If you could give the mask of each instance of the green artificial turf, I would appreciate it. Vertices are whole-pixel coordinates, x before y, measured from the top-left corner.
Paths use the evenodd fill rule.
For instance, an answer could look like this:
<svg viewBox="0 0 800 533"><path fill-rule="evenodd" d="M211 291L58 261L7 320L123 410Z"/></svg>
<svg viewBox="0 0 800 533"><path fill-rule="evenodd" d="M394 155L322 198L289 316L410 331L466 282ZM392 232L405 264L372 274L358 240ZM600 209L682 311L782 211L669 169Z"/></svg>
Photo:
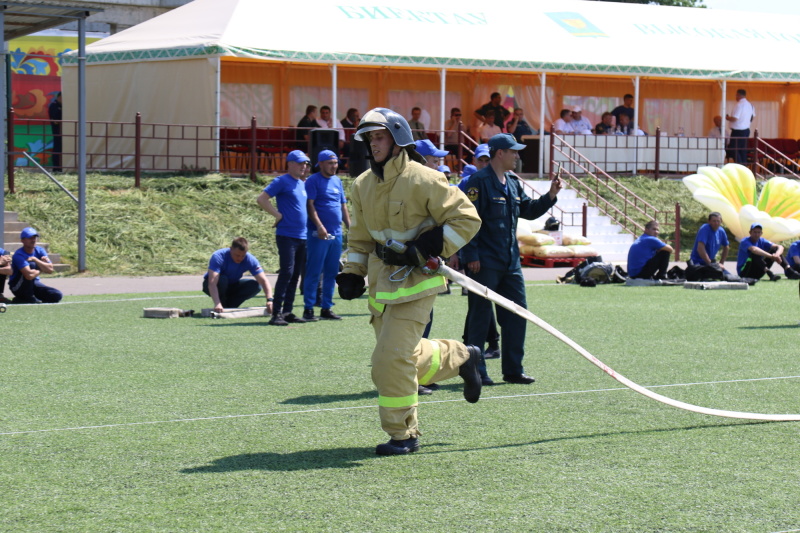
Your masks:
<svg viewBox="0 0 800 533"><path fill-rule="evenodd" d="M526 372L538 378L534 386L502 385L486 389L479 404L464 402L458 379L447 382L434 395L420 398L421 452L403 457L376 457L373 446L388 439L380 429L369 364L373 340L364 298L351 302L335 300L342 322L324 321L282 328L266 326L266 319L213 320L196 317L164 320L142 318L142 307L176 307L198 310L209 305L208 297L185 293L68 297L59 305L11 306L0 318L4 349L0 402L0 531L48 532L53 531L347 531L726 532L774 532L800 529L800 470L796 449L798 423L769 423L704 416L662 405L623 387L566 346L529 323L526 344ZM770 413L800 413L800 366L797 361L798 307L796 282L761 282L747 291L692 291L677 287L563 286L548 283L528 286L529 308L624 376L671 398L711 408ZM460 339L467 299L455 293L437 298L432 336ZM500 382L500 361L490 360L489 374Z"/></svg>

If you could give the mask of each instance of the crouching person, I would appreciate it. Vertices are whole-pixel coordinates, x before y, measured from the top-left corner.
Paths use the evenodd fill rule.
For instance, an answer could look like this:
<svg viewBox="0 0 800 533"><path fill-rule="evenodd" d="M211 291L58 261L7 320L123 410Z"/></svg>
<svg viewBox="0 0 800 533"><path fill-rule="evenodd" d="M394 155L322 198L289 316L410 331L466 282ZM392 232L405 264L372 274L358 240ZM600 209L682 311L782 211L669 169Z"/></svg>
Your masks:
<svg viewBox="0 0 800 533"><path fill-rule="evenodd" d="M13 303L26 303L30 304L47 303L57 303L63 298L62 293L58 290L42 283L39 277L40 273L49 274L54 273L54 268L44 248L37 246L38 233L33 227L27 227L22 230L20 237L22 247L17 250L12 257L12 273L9 282L9 286L14 296Z"/></svg>
<svg viewBox="0 0 800 533"><path fill-rule="evenodd" d="M256 296L262 288L266 298L267 312L271 314L273 298L270 284L264 271L255 257L248 252L249 242L243 237L236 237L230 247L216 250L209 261L208 272L204 275L202 291L213 299L215 313L221 312L226 308L239 308L244 301ZM242 279L244 273L249 271L255 279Z"/></svg>

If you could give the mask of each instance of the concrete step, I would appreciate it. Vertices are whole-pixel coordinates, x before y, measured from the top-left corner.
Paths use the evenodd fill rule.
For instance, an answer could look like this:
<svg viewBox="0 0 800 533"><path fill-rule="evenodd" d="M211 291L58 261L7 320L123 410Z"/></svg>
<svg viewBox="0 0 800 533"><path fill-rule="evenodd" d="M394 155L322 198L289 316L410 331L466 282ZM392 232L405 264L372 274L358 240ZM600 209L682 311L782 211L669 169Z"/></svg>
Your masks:
<svg viewBox="0 0 800 533"><path fill-rule="evenodd" d="M4 219L5 223L16 221L18 220L18 215L16 212L4 211Z"/></svg>
<svg viewBox="0 0 800 533"><path fill-rule="evenodd" d="M6 220L4 223L4 230L6 233L11 232L16 232L18 237L20 232L27 226L24 222L16 221L10 221Z"/></svg>
<svg viewBox="0 0 800 533"><path fill-rule="evenodd" d="M5 246L4 244L5 249L12 253L23 246L21 242L14 242L14 240L20 238L18 233L14 239L10 240L5 239ZM37 246L44 248L45 250L49 252L49 243L43 242L37 242Z"/></svg>

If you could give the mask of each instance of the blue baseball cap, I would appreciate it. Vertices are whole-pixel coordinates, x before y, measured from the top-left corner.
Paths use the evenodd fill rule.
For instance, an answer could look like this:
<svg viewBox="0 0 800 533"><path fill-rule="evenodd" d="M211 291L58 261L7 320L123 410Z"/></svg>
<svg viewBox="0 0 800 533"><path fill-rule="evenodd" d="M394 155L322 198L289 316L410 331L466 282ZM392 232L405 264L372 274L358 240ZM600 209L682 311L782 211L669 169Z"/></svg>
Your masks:
<svg viewBox="0 0 800 533"><path fill-rule="evenodd" d="M305 153L300 150L295 150L290 152L287 156L287 162L297 162L299 163L310 162L309 157Z"/></svg>
<svg viewBox="0 0 800 533"><path fill-rule="evenodd" d="M490 148L495 150L502 149L507 150L509 149L518 151L524 149L526 146L517 142L514 136L510 134L501 134L497 134L490 138L488 144Z"/></svg>
<svg viewBox="0 0 800 533"><path fill-rule="evenodd" d="M445 173L451 173L451 169L446 165L439 165L438 167L438 171Z"/></svg>
<svg viewBox="0 0 800 533"><path fill-rule="evenodd" d="M481 144L477 146L475 151L474 158L477 159L484 156L489 157L490 157L489 148L488 144Z"/></svg>
<svg viewBox="0 0 800 533"><path fill-rule="evenodd" d="M338 156L333 151L329 150L321 150L318 155L317 162L319 163L331 160L338 160Z"/></svg>
<svg viewBox="0 0 800 533"><path fill-rule="evenodd" d="M23 239L32 237L37 236L39 235L37 231L32 227L27 227L22 230L20 235L20 239Z"/></svg>
<svg viewBox="0 0 800 533"><path fill-rule="evenodd" d="M462 171L462 178L467 178L479 170L473 165L465 165L465 166Z"/></svg>
<svg viewBox="0 0 800 533"><path fill-rule="evenodd" d="M420 155L425 156L443 157L449 154L449 152L442 150L438 150L434 145L429 139L424 139L415 141L416 150Z"/></svg>
<svg viewBox="0 0 800 533"><path fill-rule="evenodd" d="M759 228L763 230L762 224L760 223L754 223L750 225L750 230L757 228Z"/></svg>

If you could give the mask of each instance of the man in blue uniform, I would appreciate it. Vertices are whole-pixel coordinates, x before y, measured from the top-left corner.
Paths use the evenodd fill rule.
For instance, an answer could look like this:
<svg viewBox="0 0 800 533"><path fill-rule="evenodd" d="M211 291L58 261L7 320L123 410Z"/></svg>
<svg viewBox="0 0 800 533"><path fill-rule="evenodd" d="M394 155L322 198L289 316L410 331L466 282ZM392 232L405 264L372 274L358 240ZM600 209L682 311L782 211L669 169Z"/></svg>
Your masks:
<svg viewBox="0 0 800 533"><path fill-rule="evenodd" d="M12 255L12 274L8 284L15 297L13 303L58 303L62 298L62 293L56 289L45 285L39 279L39 273L51 274L55 270L44 248L36 245L39 234L34 228L28 227L23 229L20 235L20 239L23 246Z"/></svg>
<svg viewBox="0 0 800 533"><path fill-rule="evenodd" d="M303 318L308 321L317 321L313 308L316 302L318 285L321 274L323 278L321 309L320 318L339 321L341 317L332 312L334 292L342 253L342 221L349 229L350 220L342 184L336 173L338 166L338 158L332 150L323 150L318 155L319 172L315 173L306 180L305 185L307 195L308 225L306 270L304 280L304 308Z"/></svg>
<svg viewBox="0 0 800 533"><path fill-rule="evenodd" d="M267 312L272 313L272 304L273 300L271 287L264 271L255 257L248 252L249 242L243 237L236 237L230 247L217 250L213 253L209 262L208 271L205 275L202 288L203 292L211 297L214 304L214 312L221 312L226 308L238 308L245 301L257 295L262 287L267 300L266 304ZM245 280L241 278L246 271L256 278Z"/></svg>
<svg viewBox="0 0 800 533"><path fill-rule="evenodd" d="M770 268L776 262L786 267L786 263L782 256L784 249L782 245L776 244L762 237L763 229L760 223L753 223L749 232L749 236L741 241L737 258L737 273L743 278L758 280L766 274L771 281L779 281L780 275L773 274Z"/></svg>
<svg viewBox="0 0 800 533"><path fill-rule="evenodd" d="M659 223L653 219L646 223L644 232L630 247L627 260L628 277L632 278L664 280L668 269L670 256L674 251L672 247L659 239Z"/></svg>
<svg viewBox="0 0 800 533"><path fill-rule="evenodd" d="M785 271L789 279L797 279L800 275L800 239L791 244L788 250L786 258L788 268L785 267ZM792 273L789 272L791 269Z"/></svg>
<svg viewBox="0 0 800 533"><path fill-rule="evenodd" d="M289 323L303 323L307 321L293 314L292 310L301 268L306 259L307 213L307 196L304 182L310 169L310 159L301 150L294 150L287 155L288 173L275 178L263 191L257 200L258 204L276 219L273 227L276 227L276 243L278 248L280 269L274 292L275 298L270 325L285 326ZM276 197L277 209L272 202L272 197Z"/></svg>
<svg viewBox="0 0 800 533"><path fill-rule="evenodd" d="M557 201L557 195L563 185L558 176L552 181L549 193L535 200L527 196L517 176L509 171L514 169L519 158L518 151L526 147L516 142L512 134L497 134L489 140L490 164L472 175L465 187L467 195L475 206L483 223L478 233L461 251L461 259L469 276L488 288L526 308L526 296L516 233L518 217L534 220L546 213ZM501 329L501 347L503 380L510 383L529 384L536 380L524 373L523 365L526 319L498 306L497 319ZM482 346L486 339L492 310L491 302L470 292L469 300L467 344ZM486 378L485 362L481 359L482 377Z"/></svg>

